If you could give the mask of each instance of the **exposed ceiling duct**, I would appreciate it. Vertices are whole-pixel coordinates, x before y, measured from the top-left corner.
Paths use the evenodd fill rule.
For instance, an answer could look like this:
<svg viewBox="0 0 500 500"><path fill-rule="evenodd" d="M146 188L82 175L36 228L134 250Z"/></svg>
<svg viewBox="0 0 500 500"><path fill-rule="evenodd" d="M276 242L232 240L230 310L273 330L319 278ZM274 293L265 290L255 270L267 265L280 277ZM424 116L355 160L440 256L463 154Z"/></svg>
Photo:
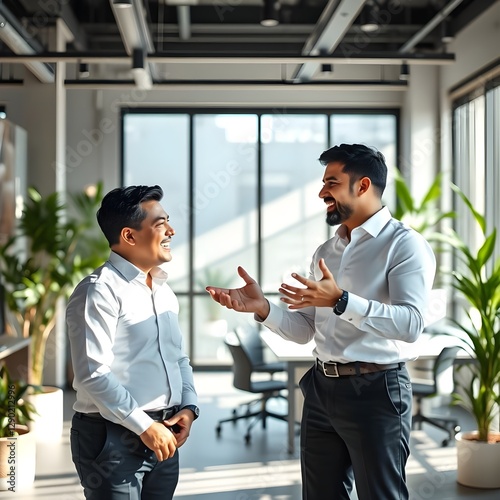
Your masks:
<svg viewBox="0 0 500 500"><path fill-rule="evenodd" d="M335 50L361 11L366 0L330 0L323 11L314 29L303 48L302 55L307 55L330 54ZM311 80L318 69L318 65L313 63L307 63L299 67L293 78L302 81L307 80Z"/></svg>
<svg viewBox="0 0 500 500"><path fill-rule="evenodd" d="M141 68L136 67L139 51L143 53L141 55L154 53L155 49L149 29L146 22L144 8L141 0L110 0L111 5L120 33L125 49L128 55L133 56L132 63L132 72L139 88L149 88L149 83L152 79L152 75L156 75L156 70L151 63L143 63Z"/></svg>
<svg viewBox="0 0 500 500"><path fill-rule="evenodd" d="M0 38L15 54L22 55L33 55L39 53L43 48L31 37L28 34L22 26L2 3L0 3ZM38 61L28 61L23 64L33 73L33 75L43 83L53 83L55 80L53 69L46 64Z"/></svg>

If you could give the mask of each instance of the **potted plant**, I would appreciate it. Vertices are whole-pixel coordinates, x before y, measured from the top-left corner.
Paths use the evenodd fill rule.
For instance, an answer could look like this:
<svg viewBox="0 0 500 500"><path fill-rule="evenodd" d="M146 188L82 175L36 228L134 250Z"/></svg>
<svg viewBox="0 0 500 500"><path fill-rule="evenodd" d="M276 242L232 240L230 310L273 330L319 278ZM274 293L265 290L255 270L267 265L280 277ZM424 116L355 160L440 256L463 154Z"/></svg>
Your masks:
<svg viewBox="0 0 500 500"><path fill-rule="evenodd" d="M430 242L435 244L439 242L438 229L443 219L452 218L456 215L454 211L444 212L440 211L439 202L442 192L442 174L438 175L420 201L415 200L405 180L399 170L394 170L393 174L395 186L396 200L396 207L393 214L394 218L400 220L424 236ZM435 251L440 249L435 247Z"/></svg>
<svg viewBox="0 0 500 500"><path fill-rule="evenodd" d="M108 246L101 234L97 232L95 215L102 197L102 187L99 183L93 192L84 192L71 197L72 204L63 203L56 192L44 198L35 188L30 187L16 235L0 247L0 278L5 290L5 300L12 319L6 323L11 333L31 338L31 358L27 380L37 386L42 386L45 355L47 341L55 327L59 302L67 297L82 278L105 260L109 251ZM58 434L62 434L62 391L57 388L47 388L46 392L56 400L47 404L47 408L57 409L57 414L46 419ZM40 422L46 413L37 404L39 415L32 424L44 428ZM37 433L40 438L53 439L44 431Z"/></svg>
<svg viewBox="0 0 500 500"><path fill-rule="evenodd" d="M35 413L33 406L25 398L29 385L21 381L12 380L5 366L0 366L0 491L15 491L33 483L35 472L36 444L34 437L26 425L30 422Z"/></svg>
<svg viewBox="0 0 500 500"><path fill-rule="evenodd" d="M491 262L496 242L497 233L495 227L488 235L484 216L478 213L464 194L457 186L451 186L468 207L474 219L481 229L484 238L477 251L468 247L453 230L445 239L455 249L457 257L462 264L453 273L453 286L466 301L466 321L454 321L464 334L463 347L474 358L462 368L469 370L468 382L459 384L460 392L454 395L454 402L461 405L470 411L475 419L477 431L460 433L456 437L458 458L457 471L457 481L463 485L482 488L500 488L500 476L498 466L500 462L500 433L492 430L492 423L498 414L500 374L500 258L495 263Z"/></svg>

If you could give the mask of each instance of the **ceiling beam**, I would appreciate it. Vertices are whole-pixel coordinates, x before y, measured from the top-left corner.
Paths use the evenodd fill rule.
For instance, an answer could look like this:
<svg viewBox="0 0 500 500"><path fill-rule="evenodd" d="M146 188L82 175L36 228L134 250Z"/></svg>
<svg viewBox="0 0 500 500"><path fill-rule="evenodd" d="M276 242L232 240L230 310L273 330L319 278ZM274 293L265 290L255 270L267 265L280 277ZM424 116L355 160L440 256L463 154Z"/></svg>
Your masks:
<svg viewBox="0 0 500 500"><path fill-rule="evenodd" d="M336 49L364 6L366 0L329 0L318 21L315 28L304 45L302 55L330 54ZM300 67L294 75L294 79L302 81L312 79L318 68L318 63L308 62Z"/></svg>
<svg viewBox="0 0 500 500"><path fill-rule="evenodd" d="M263 64L300 64L309 63L322 64L371 65L399 65L403 62L413 65L447 65L455 62L455 55L451 53L431 54L409 53L405 54L397 52L381 53L352 54L348 57L330 56L313 56L261 55L244 54L239 56L218 54L185 54L157 53L147 56L148 62L164 64ZM121 64L130 62L130 57L122 53L104 52L47 52L33 55L22 55L0 54L0 62L20 63L24 64L28 61L37 61L46 63L59 61L74 62Z"/></svg>
<svg viewBox="0 0 500 500"><path fill-rule="evenodd" d="M363 91L367 90L394 91L405 91L407 88L407 82L374 80L368 81L356 80L325 82L309 82L246 80L237 81L231 80L204 81L186 80L180 81L163 81L155 82L154 89L160 89L177 90L181 91L206 89L215 90L265 90L288 89L306 86L310 89L319 90L328 90L333 91L350 90ZM130 80L89 80L66 80L64 84L72 89L105 88L113 88L134 87L134 81Z"/></svg>
<svg viewBox="0 0 500 500"><path fill-rule="evenodd" d="M410 51L422 40L435 28L445 20L453 10L461 4L463 0L452 0L440 11L436 15L399 49L399 52L404 53Z"/></svg>
<svg viewBox="0 0 500 500"><path fill-rule="evenodd" d="M35 55L42 50L42 46L32 37L31 38L22 26L4 4L0 2L0 39L17 55L26 55L30 56ZM23 63L33 74L37 78L43 83L53 83L55 78L53 69L35 58L27 60Z"/></svg>

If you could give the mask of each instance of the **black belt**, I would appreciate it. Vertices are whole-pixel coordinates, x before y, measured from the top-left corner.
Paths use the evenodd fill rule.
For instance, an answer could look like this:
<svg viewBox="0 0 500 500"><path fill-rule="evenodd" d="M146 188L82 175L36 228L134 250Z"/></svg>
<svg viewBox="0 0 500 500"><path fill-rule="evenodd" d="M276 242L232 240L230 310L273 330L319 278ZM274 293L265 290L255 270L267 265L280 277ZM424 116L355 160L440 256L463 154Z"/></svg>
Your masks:
<svg viewBox="0 0 500 500"><path fill-rule="evenodd" d="M316 368L326 376L336 378L342 376L354 376L378 372L397 368L400 369L404 366L403 362L388 364L381 364L361 362L344 363L344 364L333 362L323 362L317 358L316 363Z"/></svg>
<svg viewBox="0 0 500 500"><path fill-rule="evenodd" d="M156 421L160 421L167 420L179 411L179 406L174 406L174 407L157 410L152 411L148 410L144 412L151 418ZM89 418L95 420L105 421L106 419L99 413L87 413L75 412L75 416L78 418Z"/></svg>

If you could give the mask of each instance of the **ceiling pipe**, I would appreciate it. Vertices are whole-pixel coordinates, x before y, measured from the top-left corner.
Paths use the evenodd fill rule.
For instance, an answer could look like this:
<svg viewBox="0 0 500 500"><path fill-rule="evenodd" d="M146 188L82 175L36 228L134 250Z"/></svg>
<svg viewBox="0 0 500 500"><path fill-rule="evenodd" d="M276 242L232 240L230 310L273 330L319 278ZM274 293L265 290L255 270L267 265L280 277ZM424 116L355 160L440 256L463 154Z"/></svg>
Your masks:
<svg viewBox="0 0 500 500"><path fill-rule="evenodd" d="M119 29L121 37L128 55L133 56L135 50L139 49L146 54L154 53L155 50L151 35L145 19L144 9L142 4L142 0L110 0L111 5L115 19ZM157 69L151 65L149 60L142 71L150 74L145 79L152 80L152 74L157 75Z"/></svg>
<svg viewBox="0 0 500 500"><path fill-rule="evenodd" d="M403 53L411 50L428 34L442 22L446 19L451 12L462 3L463 0L453 0L433 17L430 21L399 49L399 52Z"/></svg>
<svg viewBox="0 0 500 500"><path fill-rule="evenodd" d="M399 65L405 62L411 65L446 65L455 63L455 57L453 53L423 54L413 53L403 54L395 53L376 53L351 56L347 58L335 56L303 56L273 55L266 56L247 54L238 56L226 55L217 55L181 54L177 55L156 53L147 57L150 62L165 64L258 64L302 64L308 62L313 62L318 64L377 65ZM87 52L47 52L34 55L0 55L0 63L20 63L24 64L28 61L53 62L64 61L76 63L82 62L93 63L121 64L129 62L130 58L120 53L107 52L103 53Z"/></svg>
<svg viewBox="0 0 500 500"><path fill-rule="evenodd" d="M336 49L364 6L366 0L329 0L317 22L314 30L307 40L302 50L303 55L313 55L323 52L331 54ZM312 79L317 69L317 65L309 63L301 66L295 73L293 78L297 80L308 80Z"/></svg>
<svg viewBox="0 0 500 500"><path fill-rule="evenodd" d="M16 55L36 55L42 50L42 46L25 32L24 28L20 25L10 11L0 1L0 38ZM55 75L53 69L40 61L33 59L22 63L33 73L37 79L43 83L54 83L55 79ZM29 44L27 40L31 40Z"/></svg>
<svg viewBox="0 0 500 500"><path fill-rule="evenodd" d="M364 91L368 90L395 91L405 91L407 88L407 82L397 81L362 81L358 80L348 81L336 81L328 82L310 81L308 82L247 80L241 81L224 80L218 81L186 81L160 81L155 83L155 89L165 89L178 91L208 89L213 90L256 90L273 90L306 86L311 89L318 90L349 90ZM91 88L102 89L134 87L135 81L95 80L66 80L65 84L73 89L86 89Z"/></svg>
<svg viewBox="0 0 500 500"><path fill-rule="evenodd" d="M181 40L189 40L191 37L191 30L190 11L190 7L186 5L182 5L177 7L177 13L179 32L179 36Z"/></svg>

